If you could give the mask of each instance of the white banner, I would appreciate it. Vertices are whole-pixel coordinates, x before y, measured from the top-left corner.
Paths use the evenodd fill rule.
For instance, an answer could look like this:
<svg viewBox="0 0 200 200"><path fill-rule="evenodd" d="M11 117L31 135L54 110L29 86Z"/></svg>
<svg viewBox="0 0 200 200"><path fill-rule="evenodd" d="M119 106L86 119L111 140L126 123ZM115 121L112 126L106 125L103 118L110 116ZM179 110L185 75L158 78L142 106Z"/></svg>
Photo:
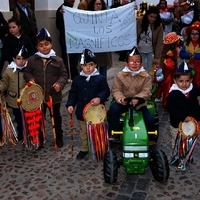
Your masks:
<svg viewBox="0 0 200 200"><path fill-rule="evenodd" d="M65 35L66 37L67 53L80 53L86 48L91 50L94 52L108 52L132 49L136 44L136 23L135 12L133 3L128 3L130 4L113 9L101 11L87 11L75 9L74 8L64 7L65 12L64 13Z"/></svg>

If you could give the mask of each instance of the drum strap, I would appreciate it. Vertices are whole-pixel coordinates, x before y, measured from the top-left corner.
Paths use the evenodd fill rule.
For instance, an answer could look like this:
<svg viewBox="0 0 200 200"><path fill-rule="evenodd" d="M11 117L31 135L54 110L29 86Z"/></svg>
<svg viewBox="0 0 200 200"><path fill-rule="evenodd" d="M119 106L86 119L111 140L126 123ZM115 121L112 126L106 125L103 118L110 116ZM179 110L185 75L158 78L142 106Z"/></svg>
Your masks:
<svg viewBox="0 0 200 200"><path fill-rule="evenodd" d="M74 141L73 136L74 138L74 124L72 114L70 114L70 122L69 120L70 125L70 129L71 143L71 152L73 158L74 155Z"/></svg>

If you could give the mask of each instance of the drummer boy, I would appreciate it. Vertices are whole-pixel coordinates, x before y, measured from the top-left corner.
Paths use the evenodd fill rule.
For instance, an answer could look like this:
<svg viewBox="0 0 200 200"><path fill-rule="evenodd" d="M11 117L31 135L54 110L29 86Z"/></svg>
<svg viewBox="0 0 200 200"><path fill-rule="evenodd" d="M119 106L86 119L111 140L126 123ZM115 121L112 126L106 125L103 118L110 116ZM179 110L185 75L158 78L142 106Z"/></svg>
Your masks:
<svg viewBox="0 0 200 200"><path fill-rule="evenodd" d="M110 94L110 90L106 80L104 76L100 75L96 67L97 67L97 61L96 57L93 52L88 49L85 49L82 54L81 57L80 65L82 70L78 76L74 78L72 84L71 88L69 92L68 99L66 104L67 110L69 113L73 113L75 107L76 105L76 110L75 114L79 122L81 128L80 137L81 141L81 145L80 152L77 154L76 159L79 160L83 159L87 154L88 152L87 132L86 127L86 123L83 118L83 110L86 105L90 102L95 106L99 105L100 104L104 104Z"/></svg>
<svg viewBox="0 0 200 200"><path fill-rule="evenodd" d="M49 96L51 95L52 98L55 127L56 139L56 144L58 148L63 148L63 139L62 120L60 112L60 108L62 99L62 90L67 82L67 73L62 59L56 55L55 51L52 48L52 40L48 31L43 27L36 36L36 47L38 51L34 55L29 58L27 66L24 75L26 82L32 81L41 86L44 92L44 102L43 107L45 111L48 106L48 103L50 100Z"/></svg>
<svg viewBox="0 0 200 200"><path fill-rule="evenodd" d="M191 70L190 70L185 62L182 62L174 74L174 83L171 87L168 95L166 108L169 113L170 117L170 132L172 136L172 149L174 149L176 137L178 132L179 123L182 122L189 122L192 116L195 120L200 121L200 109L199 102L197 97L200 96L200 88L196 86L192 83L192 75Z"/></svg>

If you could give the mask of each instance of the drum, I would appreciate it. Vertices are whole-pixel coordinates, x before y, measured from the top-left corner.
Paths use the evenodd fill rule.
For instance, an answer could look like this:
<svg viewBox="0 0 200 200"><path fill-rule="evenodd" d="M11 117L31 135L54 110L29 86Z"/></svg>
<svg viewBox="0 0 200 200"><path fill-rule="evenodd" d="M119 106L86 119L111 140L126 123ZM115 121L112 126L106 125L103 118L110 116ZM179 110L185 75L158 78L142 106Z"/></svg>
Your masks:
<svg viewBox="0 0 200 200"><path fill-rule="evenodd" d="M43 93L42 88L37 84L33 83L29 83L22 89L20 97L20 106L26 111L34 111L38 109L41 105L43 101Z"/></svg>
<svg viewBox="0 0 200 200"><path fill-rule="evenodd" d="M180 122L179 126L179 130L181 134L185 137L192 137L196 136L199 132L199 125L197 121L193 118L191 117L189 122Z"/></svg>
<svg viewBox="0 0 200 200"><path fill-rule="evenodd" d="M102 104L97 105L99 106L93 106L90 101L84 108L83 113L83 117L85 121L91 124L99 124L103 122L104 122L104 121L106 117L106 110L104 105Z"/></svg>
<svg viewBox="0 0 200 200"><path fill-rule="evenodd" d="M101 104L97 106L94 106L90 103L88 103L84 108L83 113L83 117L86 122L87 126L88 142L89 146L89 150L91 153L94 160L98 161L102 161L107 150L108 146L108 131L106 119L106 111L105 106Z"/></svg>

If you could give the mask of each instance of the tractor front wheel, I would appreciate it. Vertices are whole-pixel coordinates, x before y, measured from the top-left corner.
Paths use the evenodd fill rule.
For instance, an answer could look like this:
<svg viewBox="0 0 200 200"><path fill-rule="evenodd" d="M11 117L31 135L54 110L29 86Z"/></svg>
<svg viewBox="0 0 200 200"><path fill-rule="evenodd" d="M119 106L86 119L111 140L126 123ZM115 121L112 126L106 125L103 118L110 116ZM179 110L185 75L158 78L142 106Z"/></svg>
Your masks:
<svg viewBox="0 0 200 200"><path fill-rule="evenodd" d="M150 166L152 173L152 174L154 178L157 182L166 182L168 180L169 176L169 165L167 157L165 153L161 150L158 150L160 149L153 147L155 148L151 148L150 157Z"/></svg>
<svg viewBox="0 0 200 200"><path fill-rule="evenodd" d="M112 151L109 151L105 153L104 158L103 170L104 172L104 178L105 182L111 184L116 182L117 181L118 171L118 164L117 157L116 153Z"/></svg>

